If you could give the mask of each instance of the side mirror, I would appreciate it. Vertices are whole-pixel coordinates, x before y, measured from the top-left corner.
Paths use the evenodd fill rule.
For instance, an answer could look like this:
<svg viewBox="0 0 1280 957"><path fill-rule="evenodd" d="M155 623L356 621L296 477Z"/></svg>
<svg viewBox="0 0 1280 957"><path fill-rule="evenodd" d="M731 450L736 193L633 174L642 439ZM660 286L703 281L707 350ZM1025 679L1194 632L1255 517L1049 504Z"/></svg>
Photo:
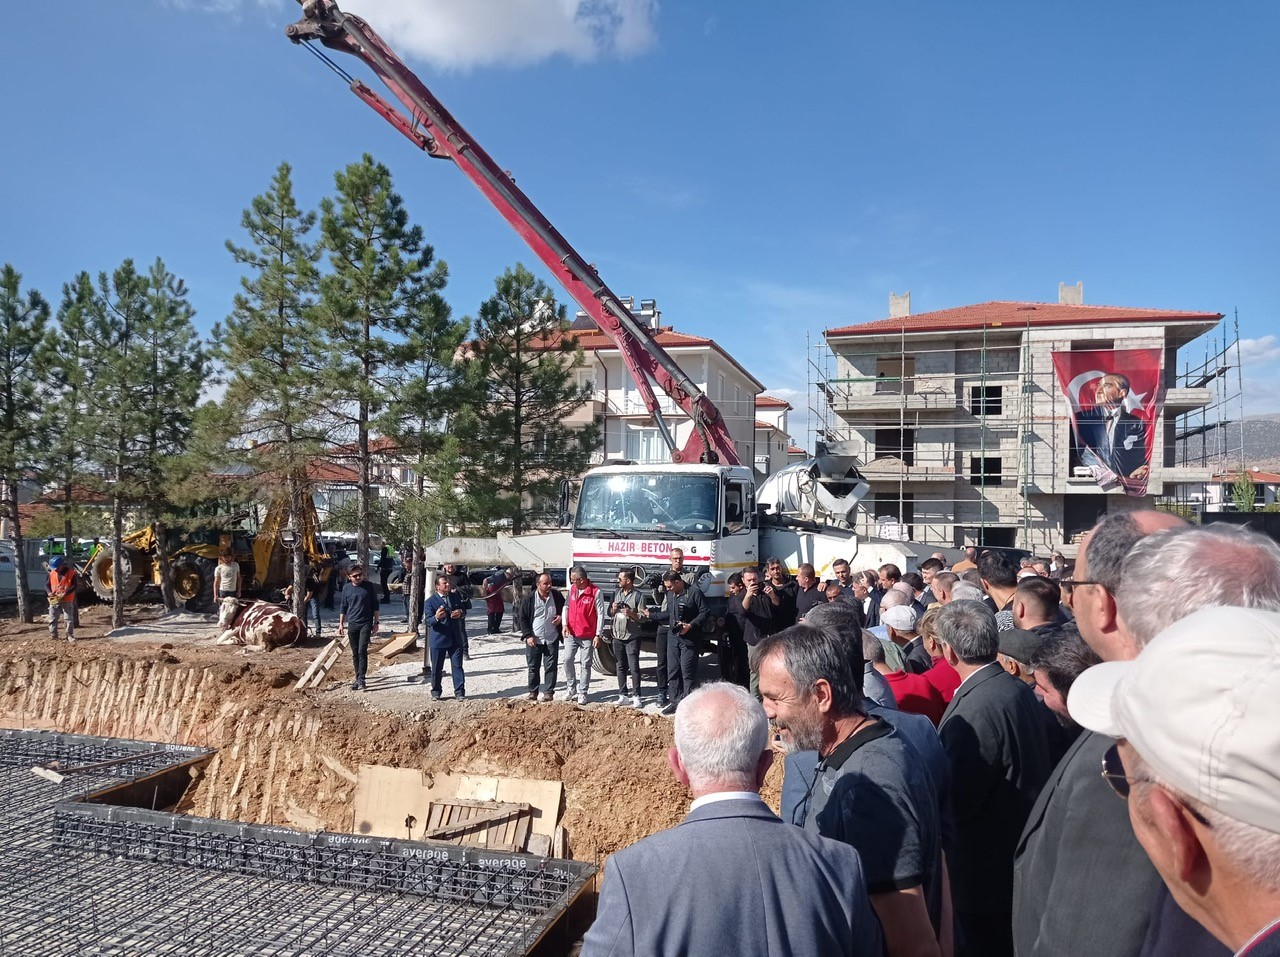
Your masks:
<svg viewBox="0 0 1280 957"><path fill-rule="evenodd" d="M564 528L570 524L569 506L570 498L570 481L566 478L560 481L558 493L558 511L559 525Z"/></svg>

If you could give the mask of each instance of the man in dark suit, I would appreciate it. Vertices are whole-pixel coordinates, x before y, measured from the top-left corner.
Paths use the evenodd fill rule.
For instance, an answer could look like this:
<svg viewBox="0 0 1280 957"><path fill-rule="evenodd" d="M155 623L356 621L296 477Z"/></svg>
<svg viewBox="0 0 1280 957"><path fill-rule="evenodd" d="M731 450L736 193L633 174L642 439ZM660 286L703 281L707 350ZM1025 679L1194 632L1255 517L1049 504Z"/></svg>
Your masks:
<svg viewBox="0 0 1280 957"><path fill-rule="evenodd" d="M998 634L995 616L981 602L960 600L947 604L936 619L935 631L946 659L963 679L939 726L939 735L951 763L953 832L946 851L959 936L958 957L1012 957L1013 859L1019 836L1051 768L1046 730L1041 708L1029 686L1006 672L997 662Z"/></svg>
<svg viewBox="0 0 1280 957"><path fill-rule="evenodd" d="M1130 392L1130 381L1124 374L1114 373L1103 376L1096 388L1095 407L1078 412L1075 417L1076 434L1079 440L1081 459L1088 465L1102 467L1123 479L1139 480L1146 477L1148 470L1146 442L1148 424L1126 410L1123 405Z"/></svg>
<svg viewBox="0 0 1280 957"><path fill-rule="evenodd" d="M649 837L611 856L606 864L596 920L585 937L582 957L735 953L744 957L777 957L794 954L839 954L854 957L880 957L881 931L870 906L859 856L851 847L784 824L762 801L758 792L772 763L768 723L760 703L744 688L721 681L692 692L681 701L675 716L675 746L668 753L674 775L695 796L690 813L680 825Z"/></svg>
<svg viewBox="0 0 1280 957"><path fill-rule="evenodd" d="M1115 739L1085 731L1070 745L1043 788L1020 838L1015 861L1013 929L1017 957L1051 957L1062 953L1107 954L1117 957L1135 957L1141 950L1158 894L1159 879L1132 831L1126 805L1117 800L1098 770ZM1077 677L1100 660L1074 629L1061 628L1045 637L1030 658L1045 703L1061 721L1079 730L1067 713L1066 698Z"/></svg>

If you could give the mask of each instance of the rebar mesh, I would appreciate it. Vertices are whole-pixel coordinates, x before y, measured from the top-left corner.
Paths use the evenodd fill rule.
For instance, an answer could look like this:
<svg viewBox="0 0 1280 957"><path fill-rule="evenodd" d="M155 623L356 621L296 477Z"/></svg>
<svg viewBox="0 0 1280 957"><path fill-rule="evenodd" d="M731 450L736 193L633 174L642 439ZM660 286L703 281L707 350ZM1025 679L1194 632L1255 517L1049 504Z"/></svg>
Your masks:
<svg viewBox="0 0 1280 957"><path fill-rule="evenodd" d="M58 955L352 955L501 955L526 953L578 895L595 869L589 865L427 843L336 834L307 834L283 828L183 817L145 809L74 802L125 782L171 772L208 755L208 751L72 736L0 732L0 957ZM57 761L63 769L123 759L120 763L50 781L31 773L31 767Z"/></svg>

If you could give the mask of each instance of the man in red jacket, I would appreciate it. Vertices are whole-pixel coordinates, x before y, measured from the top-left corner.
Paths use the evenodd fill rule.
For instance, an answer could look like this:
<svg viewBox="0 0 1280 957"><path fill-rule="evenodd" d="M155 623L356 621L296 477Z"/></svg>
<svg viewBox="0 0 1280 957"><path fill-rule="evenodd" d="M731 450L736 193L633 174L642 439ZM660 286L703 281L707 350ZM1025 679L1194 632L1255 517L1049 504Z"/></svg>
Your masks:
<svg viewBox="0 0 1280 957"><path fill-rule="evenodd" d="M565 606L566 626L562 662L565 672L568 700L576 700L579 705L587 704L592 667L593 647L600 641L600 626L605 614L605 601L603 593L589 580L586 568L576 564L570 571L571 584ZM582 668L582 678L579 684L578 668Z"/></svg>

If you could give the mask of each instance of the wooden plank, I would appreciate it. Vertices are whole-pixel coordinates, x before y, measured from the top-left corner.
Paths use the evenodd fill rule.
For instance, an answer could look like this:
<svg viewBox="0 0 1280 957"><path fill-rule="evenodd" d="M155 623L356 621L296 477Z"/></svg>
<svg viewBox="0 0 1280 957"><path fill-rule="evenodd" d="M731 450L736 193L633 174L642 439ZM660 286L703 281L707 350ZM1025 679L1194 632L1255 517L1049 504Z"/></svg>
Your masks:
<svg viewBox="0 0 1280 957"><path fill-rule="evenodd" d="M479 801L494 801L498 799L499 778L492 776L464 774L460 778L457 794L457 798Z"/></svg>
<svg viewBox="0 0 1280 957"><path fill-rule="evenodd" d="M521 851L525 849L529 840L532 818L531 814L522 814L515 820L514 834L512 843L517 851Z"/></svg>
<svg viewBox="0 0 1280 957"><path fill-rule="evenodd" d="M311 679L309 687L314 688L320 687L326 679L329 672L343 657L348 646L345 637L339 643L330 653L328 657Z"/></svg>
<svg viewBox="0 0 1280 957"><path fill-rule="evenodd" d="M326 644L318 655L314 658L295 685L295 690L301 690L319 683L336 661L338 655L346 645L346 640L345 636L340 635Z"/></svg>
<svg viewBox="0 0 1280 957"><path fill-rule="evenodd" d="M390 659L400 654L416 648L418 639L418 635L414 631L392 635L391 639L380 649L379 653L384 660Z"/></svg>
<svg viewBox="0 0 1280 957"><path fill-rule="evenodd" d="M519 778L499 778L496 800L508 803L524 803L532 806L531 832L552 836L559 820L563 791L563 781Z"/></svg>
<svg viewBox="0 0 1280 957"><path fill-rule="evenodd" d="M484 806L485 802L448 802L447 806L454 816L444 823L429 827L422 837L427 840L442 840L455 836L460 836L483 826L486 838L494 825L507 820L517 814L527 813L531 810L528 805L509 805L499 804ZM433 816L429 814L429 820L434 820Z"/></svg>
<svg viewBox="0 0 1280 957"><path fill-rule="evenodd" d="M425 821L427 808L423 802L424 786L422 772L416 769L406 769L372 765L360 765L353 802L353 834L403 838L409 835L405 822L408 817L414 817L416 822Z"/></svg>
<svg viewBox="0 0 1280 957"><path fill-rule="evenodd" d="M557 826L552 837L551 856L554 857L564 859L567 853L567 832L563 826Z"/></svg>

